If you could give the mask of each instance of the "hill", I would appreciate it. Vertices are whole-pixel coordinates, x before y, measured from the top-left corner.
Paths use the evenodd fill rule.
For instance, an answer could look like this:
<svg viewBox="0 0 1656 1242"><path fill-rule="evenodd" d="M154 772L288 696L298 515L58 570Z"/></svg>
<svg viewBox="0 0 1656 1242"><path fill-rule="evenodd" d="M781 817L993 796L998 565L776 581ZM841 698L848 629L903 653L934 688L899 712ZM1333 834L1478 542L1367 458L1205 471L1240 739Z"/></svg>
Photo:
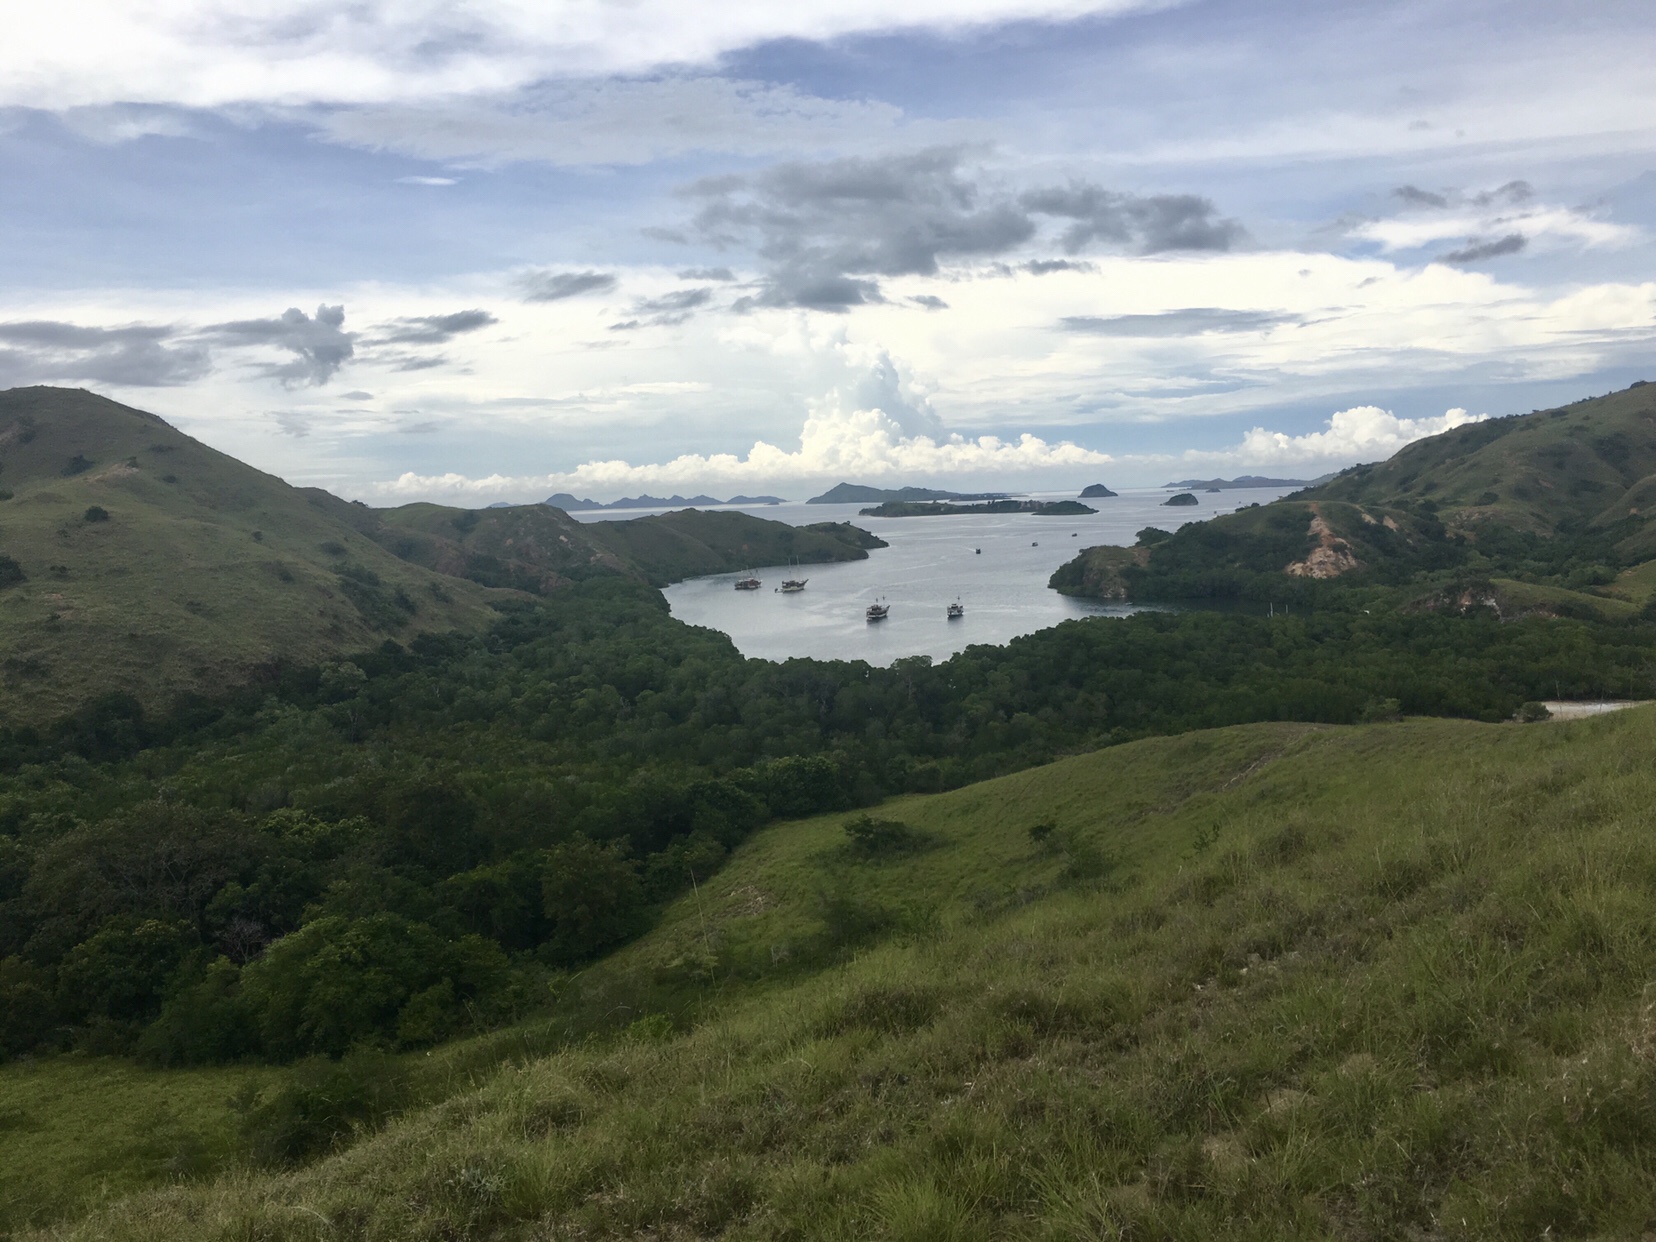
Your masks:
<svg viewBox="0 0 1656 1242"><path fill-rule="evenodd" d="M494 619L489 591L401 561L338 518L346 503L314 504L312 496L183 435L157 417L78 390L23 388L0 393L0 584L0 720L45 722L106 692L124 692L152 705L167 703L179 689L223 688L283 662L311 662L424 632L481 629Z"/></svg>
<svg viewBox="0 0 1656 1242"><path fill-rule="evenodd" d="M1040 516L1071 516L1097 513L1096 509L1072 500L1049 502L1026 500L1003 499L971 504L936 501L888 501L859 511L860 516L905 517L942 515L1028 513Z"/></svg>
<svg viewBox="0 0 1656 1242"><path fill-rule="evenodd" d="M1466 425L1407 446L1385 462L1355 467L1308 491L1301 498L1384 505L1412 501L1431 506L1443 522L1475 539L1482 527L1501 526L1550 535L1592 527L1620 529L1624 550L1642 560L1656 554L1656 533L1646 528L1656 512L1656 387L1641 383L1626 390L1549 410Z"/></svg>
<svg viewBox="0 0 1656 1242"><path fill-rule="evenodd" d="M821 495L808 499L806 503L815 504L880 503L890 501L979 501L1005 499L1006 493L987 493L971 494L914 487L885 489L842 482Z"/></svg>
<svg viewBox="0 0 1656 1242"><path fill-rule="evenodd" d="M1181 527L1175 534L1147 529L1138 540L1147 554L1102 576L1079 563L1054 575L1053 586L1074 593L1090 593L1094 581L1142 600L1241 599L1353 604L1355 591L1383 589L1357 602L1404 608L1492 608L1505 617L1529 612L1614 618L1650 602L1656 587L1639 568L1656 557L1656 475L1656 390L1639 384L1625 391L1547 411L1472 424L1411 444L1386 462L1353 468L1328 481L1274 502Z"/></svg>
<svg viewBox="0 0 1656 1242"><path fill-rule="evenodd" d="M1243 475L1232 479L1215 478L1209 479L1190 479L1170 482L1162 486L1169 488L1223 490L1274 487L1303 487L1312 485L1312 481L1297 479L1282 479L1263 476Z"/></svg>
<svg viewBox="0 0 1656 1242"><path fill-rule="evenodd" d="M32 388L0 392L0 687L0 724L41 726L110 694L131 696L147 709L165 709L182 694L221 692L282 667L317 664L394 640L405 645L423 633L480 632L497 619L496 605L600 575L630 577L659 586L685 577L767 564L861 559L883 542L841 523L799 528L737 512L675 512L626 521L582 523L546 504L465 510L426 503L379 511L314 488L296 488L204 445L152 415L79 390Z"/></svg>
<svg viewBox="0 0 1656 1242"><path fill-rule="evenodd" d="M548 1018L413 1058L353 1088L399 1090L405 1115L306 1168L236 1169L107 1204L42 1236L65 1238L379 1237L1314 1238L1641 1236L1656 1194L1656 1041L1646 989L1656 967L1656 843L1646 829L1656 714L1646 709L1572 724L1503 727L1433 719L1350 728L1263 724L1140 742L940 795L892 800L848 832L845 813L766 829L671 910L656 932L563 984ZM72 1157L95 1137L25 1092L0 1145L14 1222L34 1202L92 1208L99 1192ZM174 1150L198 1127L207 1169L239 1115L185 1088ZM303 1119L306 1096L269 1079L250 1083L240 1116L270 1124L257 1092ZM114 1184L169 1178L165 1151L123 1153ZM155 1104L186 1087L185 1075L154 1076Z"/></svg>

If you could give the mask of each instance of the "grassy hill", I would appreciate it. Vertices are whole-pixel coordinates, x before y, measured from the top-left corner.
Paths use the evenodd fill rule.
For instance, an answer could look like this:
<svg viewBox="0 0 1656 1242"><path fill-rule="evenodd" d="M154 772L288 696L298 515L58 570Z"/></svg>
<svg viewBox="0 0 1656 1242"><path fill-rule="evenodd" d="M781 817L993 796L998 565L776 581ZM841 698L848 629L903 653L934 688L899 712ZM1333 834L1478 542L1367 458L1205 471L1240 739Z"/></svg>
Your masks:
<svg viewBox="0 0 1656 1242"><path fill-rule="evenodd" d="M44 723L107 691L126 692L153 706L164 706L180 689L207 690L234 684L279 661L309 663L423 632L481 628L494 619L485 589L401 561L298 490L181 434L157 417L81 391L35 388L0 391L0 557L0 721Z"/></svg>
<svg viewBox="0 0 1656 1242"><path fill-rule="evenodd" d="M1395 504L1401 500L1430 501L1447 524L1474 532L1482 525L1497 524L1548 534L1588 526L1609 526L1633 519L1628 538L1645 559L1656 553L1656 544L1642 534L1648 519L1656 516L1656 386L1640 384L1626 390L1544 411L1469 425L1411 444L1383 463L1352 468L1328 482L1299 494L1301 498L1336 500L1362 504Z"/></svg>
<svg viewBox="0 0 1656 1242"><path fill-rule="evenodd" d="M853 839L843 814L773 827L754 838L647 937L560 986L548 1019L409 1060L411 1106L398 1121L305 1168L206 1174L108 1205L45 1236L107 1239L556 1237L1018 1239L1145 1237L1176 1239L1637 1237L1649 1230L1656 1193L1656 840L1649 832L1656 713L1645 709L1578 723L1514 727L1428 719L1363 727L1260 725L1148 740L940 795L887 801ZM14 1086L28 1068L0 1070L0 1099L19 1100L0 1136L0 1173L18 1223L35 1203L98 1202L59 1117ZM57 1143L65 1189L23 1153ZM153 1154L146 1174L113 1167L112 1186L170 1176ZM180 1089L177 1076L154 1077L156 1104ZM202 1143L236 1124L225 1106Z"/></svg>
<svg viewBox="0 0 1656 1242"><path fill-rule="evenodd" d="M799 528L734 512L683 512L585 525L546 505L471 511L421 503L382 511L266 475L177 431L158 417L79 390L28 388L0 392L0 688L0 724L45 724L109 692L132 695L149 709L166 708L181 692L217 692L279 665L308 665L427 632L480 631L497 617L490 604L526 592L542 594L593 575L624 575L660 585L686 577L756 565L860 559L882 542L843 524Z"/></svg>
<svg viewBox="0 0 1656 1242"><path fill-rule="evenodd" d="M1183 526L1176 532L1144 531L1134 561L1117 552L1086 551L1054 575L1051 584L1064 593L1148 600L1209 599L1289 600L1322 606L1353 588L1380 588L1357 602L1366 607L1492 607L1505 616L1538 613L1620 619L1652 596L1643 577L1630 572L1656 555L1656 388L1641 386L1552 410L1469 425L1411 444L1383 463L1360 466L1282 500Z"/></svg>

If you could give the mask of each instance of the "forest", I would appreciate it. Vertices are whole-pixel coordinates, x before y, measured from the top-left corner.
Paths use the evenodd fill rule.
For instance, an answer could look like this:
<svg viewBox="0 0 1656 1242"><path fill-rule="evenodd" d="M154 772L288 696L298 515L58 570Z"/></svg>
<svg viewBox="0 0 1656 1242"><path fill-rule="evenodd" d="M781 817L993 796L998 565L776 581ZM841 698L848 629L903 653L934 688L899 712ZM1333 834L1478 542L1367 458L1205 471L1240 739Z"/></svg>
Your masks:
<svg viewBox="0 0 1656 1242"><path fill-rule="evenodd" d="M658 592L634 580L595 577L537 601L503 602L488 633L389 641L352 659L287 670L216 701L198 697L161 716L113 694L48 728L0 731L0 1047L7 1056L54 1048L129 1053L163 1066L341 1054L353 1048L413 1049L534 1012L562 976L648 928L666 903L714 873L735 845L768 820L872 805L891 793L940 791L1131 739L1254 721L1362 722L1413 713L1499 721L1541 697L1649 696L1656 662L1656 623L1539 617L1503 624L1490 614L1366 611L1359 603L1270 618L1204 609L1074 621L995 647L973 647L943 664L744 660L724 635L675 622Z"/></svg>

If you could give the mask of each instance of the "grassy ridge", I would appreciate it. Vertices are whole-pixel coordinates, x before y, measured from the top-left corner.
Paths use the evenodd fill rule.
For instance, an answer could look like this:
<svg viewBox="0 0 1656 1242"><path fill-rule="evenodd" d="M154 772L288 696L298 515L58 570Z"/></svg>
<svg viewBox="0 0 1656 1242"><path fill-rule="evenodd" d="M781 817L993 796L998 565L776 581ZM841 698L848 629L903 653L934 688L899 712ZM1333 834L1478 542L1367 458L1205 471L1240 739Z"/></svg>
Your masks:
<svg viewBox="0 0 1656 1242"><path fill-rule="evenodd" d="M129 1199L59 1234L87 1238L793 1237L804 1238L1512 1238L1639 1235L1656 1191L1656 841L1650 832L1656 714L1646 709L1574 724L1523 727L1426 720L1353 728L1263 724L1136 743L945 794L886 802L878 815L909 827L885 852L856 849L836 815L764 831L648 937L565 984L549 1021L438 1051L447 1075L470 1068L477 1084L305 1170L237 1173Z"/></svg>

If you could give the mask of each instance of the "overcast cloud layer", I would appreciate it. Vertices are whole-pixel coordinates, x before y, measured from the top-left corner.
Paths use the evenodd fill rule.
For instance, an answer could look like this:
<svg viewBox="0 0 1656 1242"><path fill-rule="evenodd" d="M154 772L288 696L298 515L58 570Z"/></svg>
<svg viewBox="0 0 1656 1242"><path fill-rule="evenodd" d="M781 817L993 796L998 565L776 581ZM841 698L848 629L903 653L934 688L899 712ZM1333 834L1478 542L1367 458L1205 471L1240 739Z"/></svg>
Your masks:
<svg viewBox="0 0 1656 1242"><path fill-rule="evenodd" d="M211 443L286 477L377 500L534 500L555 489L609 496L646 489L807 494L839 479L1038 488L1159 482L1188 464L1204 473L1316 473L1371 459L1472 418L1527 411L1656 375L1656 71L1646 5L1613 0L1566 12L1534 0L1401 0L1360 8L1161 0L917 0L901 13L863 0L804 0L794 5L376 0L341 7L308 0L67 0L10 14L0 62L0 384L80 384L159 413Z"/></svg>

